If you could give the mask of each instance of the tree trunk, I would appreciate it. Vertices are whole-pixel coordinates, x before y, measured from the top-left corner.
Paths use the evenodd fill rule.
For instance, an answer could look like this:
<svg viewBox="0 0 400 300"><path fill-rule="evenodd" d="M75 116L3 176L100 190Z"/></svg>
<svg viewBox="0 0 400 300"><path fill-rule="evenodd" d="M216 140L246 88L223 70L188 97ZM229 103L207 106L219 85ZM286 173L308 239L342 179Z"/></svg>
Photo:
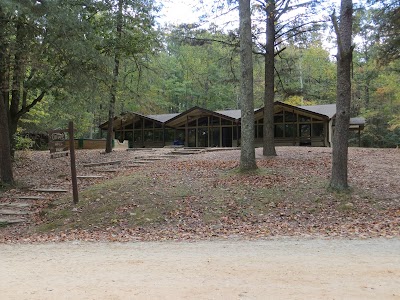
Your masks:
<svg viewBox="0 0 400 300"><path fill-rule="evenodd" d="M270 0L267 5L266 12L266 42L265 65L265 80L264 103L264 123L263 146L263 156L276 156L274 137L274 64L274 53L275 31L275 0Z"/></svg>
<svg viewBox="0 0 400 300"><path fill-rule="evenodd" d="M14 64L12 78L12 83L11 100L9 110L9 116L8 123L9 135L11 151L11 156L14 157L15 147L15 135L17 130L17 126L19 119L18 115L21 102L21 98L22 84L24 76L25 65L24 56L25 47L24 42L25 38L24 17L23 15L18 17L16 21L16 47L14 57Z"/></svg>
<svg viewBox="0 0 400 300"><path fill-rule="evenodd" d="M348 138L350 115L351 91L351 67L353 46L352 45L352 21L353 7L352 0L341 0L340 24L338 25L333 15L333 19L338 42L337 65L337 94L336 113L335 130L333 138L332 161L332 175L330 183L330 187L334 189L343 190L348 189Z"/></svg>
<svg viewBox="0 0 400 300"><path fill-rule="evenodd" d="M116 99L117 87L119 76L119 71L120 51L119 47L120 47L122 35L122 25L123 21L122 16L122 9L123 1L119 0L118 3L117 24L116 27L116 42L115 49L114 62L113 77L110 89L109 117L108 118L108 126L106 142L106 146L105 153L112 153L113 127L113 123L115 112L115 105Z"/></svg>
<svg viewBox="0 0 400 300"><path fill-rule="evenodd" d="M8 125L8 121L6 109L5 102L2 95L0 93L0 183L12 184L14 180L13 177L12 166L12 162L10 148L9 136ZM0 58L1 60L1 53Z"/></svg>
<svg viewBox="0 0 400 300"><path fill-rule="evenodd" d="M241 120L241 148L240 169L243 171L255 170L257 167L255 157L254 132L254 113L253 90L253 72L252 49L251 19L250 4L250 0L239 0L240 33L240 50L241 72L241 113L242 111Z"/></svg>
<svg viewBox="0 0 400 300"><path fill-rule="evenodd" d="M3 33L2 30L6 25L6 19L0 7L0 183L12 184L14 180L13 177L9 135L8 122L8 85L6 84L7 76L7 66L6 62L7 50L8 46Z"/></svg>

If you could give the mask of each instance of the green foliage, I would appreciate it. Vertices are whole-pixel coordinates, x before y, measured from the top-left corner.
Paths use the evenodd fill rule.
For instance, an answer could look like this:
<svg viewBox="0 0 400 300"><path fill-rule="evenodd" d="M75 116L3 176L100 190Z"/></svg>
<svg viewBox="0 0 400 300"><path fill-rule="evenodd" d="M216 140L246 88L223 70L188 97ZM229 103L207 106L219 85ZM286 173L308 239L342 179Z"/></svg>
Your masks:
<svg viewBox="0 0 400 300"><path fill-rule="evenodd" d="M32 149L33 145L34 142L28 137L24 136L24 135L21 128L19 128L18 127L17 132L14 136L15 142L15 150L25 150Z"/></svg>
<svg viewBox="0 0 400 300"><path fill-rule="evenodd" d="M127 81L128 91L132 93L131 104L125 103L130 108L139 108L142 113L175 112L184 110L196 105L213 110L237 107L237 88L238 82L237 78L238 56L234 48L226 44L228 36L220 32L211 33L188 26L166 29L168 33L165 38L166 50L148 58L145 67L138 67L132 60L125 66L124 74L130 74ZM183 28L186 35L182 35Z"/></svg>
<svg viewBox="0 0 400 300"><path fill-rule="evenodd" d="M156 29L155 16L159 10L153 1L139 1L123 0L124 10L124 24L123 39L117 43L116 34L115 1L87 1L82 5L73 0L60 1L34 2L16 0L12 1L2 1L2 25L0 29L6 55L10 60L6 70L15 70L20 63L23 71L20 99L18 106L19 127L29 132L44 132L50 129L67 127L68 121L73 120L77 129L76 136L86 138L99 136L98 126L108 118L109 96L114 60L112 53L117 48L121 52L120 75L117 88L115 112L134 111L145 114L179 112L197 105L213 110L240 108L239 101L239 57L236 31L219 30L214 24L208 30L196 24L185 24L163 28L163 35ZM398 78L399 61L390 49L396 49L396 37L390 38L389 34L398 20L392 17L398 13L394 1L389 1L387 7L379 5L357 10L355 33L358 35L353 67L352 116L363 115L368 121L362 136L362 145L373 147L393 147L399 144L398 131L400 124L400 86ZM282 36L279 46L287 48L276 57L275 99L294 105L336 103L336 63L324 47L322 34L313 30L305 35ZM254 98L255 108L263 106L264 90L264 57L257 54L254 58ZM22 25L21 40L17 40L17 24ZM22 60L15 61L16 49L21 49ZM40 102L33 103L43 91L45 95ZM262 48L258 43L253 49L262 52ZM388 59L381 60L386 50ZM12 83L12 71L7 82Z"/></svg>
<svg viewBox="0 0 400 300"><path fill-rule="evenodd" d="M294 96L301 97L306 100L314 101L319 104L324 104L335 103L336 99L336 67L334 62L330 60L328 51L324 49L320 43L315 43L310 45L305 49L292 45L288 45L286 50L282 52L276 60L276 70L279 75L276 84L277 88L276 95L277 100L285 101L289 98Z"/></svg>
<svg viewBox="0 0 400 300"><path fill-rule="evenodd" d="M362 134L361 142L363 147L371 147L392 148L400 146L400 127L391 128L388 122L390 115L376 111L366 111L362 114L367 118L367 123L365 129Z"/></svg>
<svg viewBox="0 0 400 300"><path fill-rule="evenodd" d="M316 101L304 100L303 97L299 96L289 96L284 102L284 103L295 106L313 105L315 105L317 104Z"/></svg>

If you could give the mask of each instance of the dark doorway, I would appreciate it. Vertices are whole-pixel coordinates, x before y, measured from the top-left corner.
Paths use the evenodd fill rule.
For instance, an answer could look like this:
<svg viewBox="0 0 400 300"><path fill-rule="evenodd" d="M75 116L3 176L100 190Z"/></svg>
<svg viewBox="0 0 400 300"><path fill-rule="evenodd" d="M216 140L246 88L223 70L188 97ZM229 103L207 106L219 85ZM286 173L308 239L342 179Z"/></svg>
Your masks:
<svg viewBox="0 0 400 300"><path fill-rule="evenodd" d="M194 129L189 129L188 132L188 147L196 147L196 134L197 130L193 128Z"/></svg>
<svg viewBox="0 0 400 300"><path fill-rule="evenodd" d="M218 128L214 128L210 129L212 130L212 147L219 147L220 145L220 127L216 127Z"/></svg>
<svg viewBox="0 0 400 300"><path fill-rule="evenodd" d="M232 127L222 127L222 147L232 147Z"/></svg>
<svg viewBox="0 0 400 300"><path fill-rule="evenodd" d="M208 128L198 128L198 147L208 147Z"/></svg>
<svg viewBox="0 0 400 300"><path fill-rule="evenodd" d="M311 146L311 124L300 124L300 146Z"/></svg>

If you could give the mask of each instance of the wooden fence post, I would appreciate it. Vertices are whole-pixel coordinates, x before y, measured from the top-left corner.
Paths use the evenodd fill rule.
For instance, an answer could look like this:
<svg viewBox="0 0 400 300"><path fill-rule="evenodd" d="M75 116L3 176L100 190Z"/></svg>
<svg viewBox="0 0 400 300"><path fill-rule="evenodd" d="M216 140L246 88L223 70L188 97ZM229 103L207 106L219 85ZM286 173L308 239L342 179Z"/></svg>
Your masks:
<svg viewBox="0 0 400 300"><path fill-rule="evenodd" d="M68 127L69 137L70 158L71 162L71 175L73 191L73 200L74 204L77 204L79 200L78 196L77 177L76 170L75 155L74 134L73 122L71 120Z"/></svg>

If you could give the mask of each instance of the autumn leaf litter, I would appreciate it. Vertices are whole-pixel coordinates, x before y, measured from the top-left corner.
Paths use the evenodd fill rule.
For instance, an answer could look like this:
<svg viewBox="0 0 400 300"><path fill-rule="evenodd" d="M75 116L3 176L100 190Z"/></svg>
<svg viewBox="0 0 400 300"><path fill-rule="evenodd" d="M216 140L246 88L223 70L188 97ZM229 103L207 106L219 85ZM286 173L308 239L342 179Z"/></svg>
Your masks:
<svg viewBox="0 0 400 300"><path fill-rule="evenodd" d="M166 156L170 150L164 149L149 151L114 151L108 155L99 150L77 150L77 175L100 175L104 177L79 179L80 203L75 207L72 203L69 157L50 159L48 152L22 152L18 154L14 169L18 184L16 188L1 192L1 203L17 202L19 195L43 196L43 200L34 200L30 208L31 213L24 223L0 228L2 243L82 240L87 241L148 241L241 238L252 239L288 236L337 238L400 237L400 151L396 149L375 149L349 148L349 181L352 188L349 193L339 193L327 190L331 168L331 148L277 147L278 156L273 158L262 157L262 149L256 149L257 164L259 168L256 172L241 174L238 170L240 150L211 152L150 162L138 167L132 167L133 163L142 157ZM68 195L37 193L36 188L55 188L68 190ZM88 163L121 160L120 164L89 167L83 166Z"/></svg>

